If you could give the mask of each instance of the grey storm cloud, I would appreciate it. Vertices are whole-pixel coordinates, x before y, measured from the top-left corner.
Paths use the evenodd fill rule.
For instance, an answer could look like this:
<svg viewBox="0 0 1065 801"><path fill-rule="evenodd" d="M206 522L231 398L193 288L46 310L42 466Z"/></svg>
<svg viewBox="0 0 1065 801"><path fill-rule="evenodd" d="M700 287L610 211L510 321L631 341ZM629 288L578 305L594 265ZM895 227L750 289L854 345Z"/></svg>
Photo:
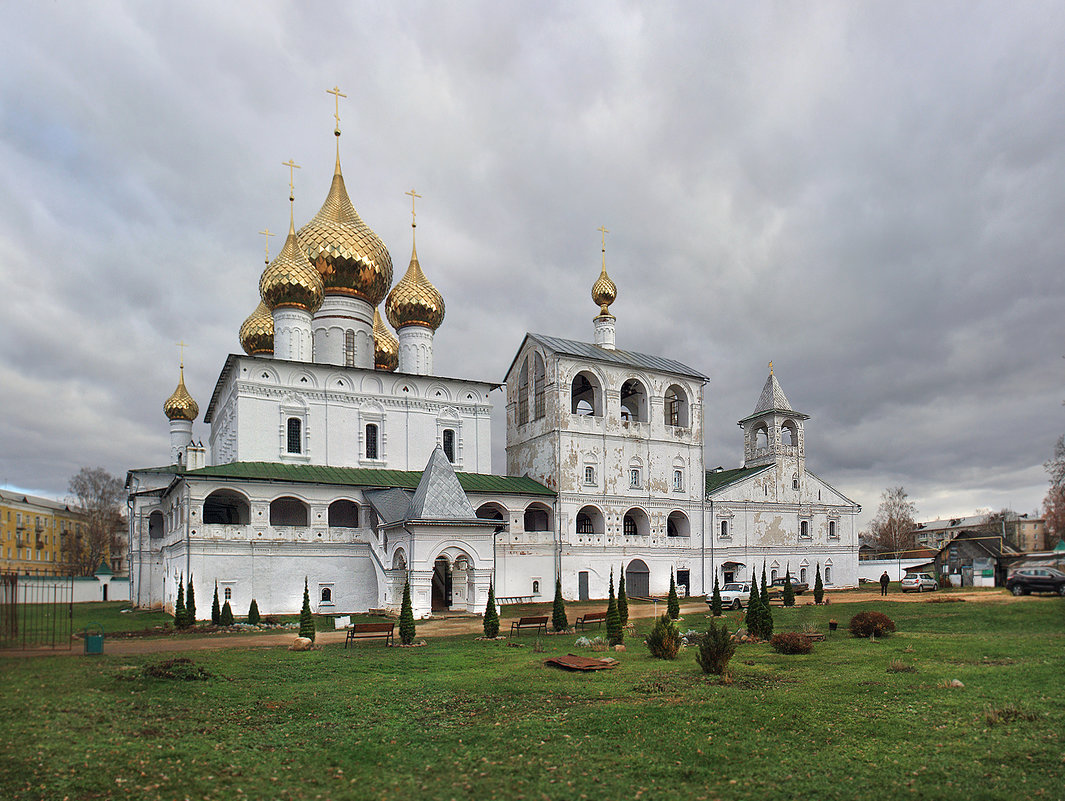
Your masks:
<svg viewBox="0 0 1065 801"><path fill-rule="evenodd" d="M332 85L342 88L340 152L349 191L361 215L390 248L398 280L411 252L408 189L417 187L419 260L447 301L447 319L437 335L436 368L442 374L500 381L525 330L590 340L594 308L588 294L601 260L598 226L608 227L606 260L618 290L618 346L672 356L707 373L707 466L738 466L742 453L737 420L752 411L771 359L792 404L813 417L807 427L808 465L872 513L885 486L905 485L925 518L1005 505L1031 512L1047 488L1041 465L1065 426L1062 382L1065 216L1065 7L1058 3L583 4L411 3L324 5L271 2L37 4L9 3L0 35L0 271L5 301L0 330L0 483L60 495L79 466L101 464L114 472L167 461L169 440L161 406L177 381L177 341L187 341L186 382L204 409L226 354L238 350L237 329L256 304L265 226L280 233L269 245L276 254L288 224L288 158L296 159L296 225L309 219L326 195L335 156ZM504 470L502 414L495 414L495 470Z"/></svg>

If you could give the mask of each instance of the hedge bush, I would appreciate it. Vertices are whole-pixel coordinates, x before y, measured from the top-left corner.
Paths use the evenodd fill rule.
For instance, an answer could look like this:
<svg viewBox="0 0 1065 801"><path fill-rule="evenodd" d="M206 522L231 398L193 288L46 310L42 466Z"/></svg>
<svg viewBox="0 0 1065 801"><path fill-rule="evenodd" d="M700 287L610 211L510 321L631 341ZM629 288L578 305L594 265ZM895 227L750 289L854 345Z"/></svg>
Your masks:
<svg viewBox="0 0 1065 801"><path fill-rule="evenodd" d="M651 653L655 658L671 660L676 659L681 643L681 636L668 612L657 619L646 641Z"/></svg>
<svg viewBox="0 0 1065 801"><path fill-rule="evenodd" d="M696 659L704 673L718 675L724 675L729 661L736 651L737 643L733 640L726 624L723 622L719 625L711 623L708 632L700 638Z"/></svg>
<svg viewBox="0 0 1065 801"><path fill-rule="evenodd" d="M807 654L812 651L813 645L811 638L804 634L797 632L782 632L773 635L770 641L772 648L779 653L786 654Z"/></svg>
<svg viewBox="0 0 1065 801"><path fill-rule="evenodd" d="M872 636L885 637L896 631L896 624L886 615L880 612L867 611L856 614L850 621L849 628L853 637L867 638Z"/></svg>

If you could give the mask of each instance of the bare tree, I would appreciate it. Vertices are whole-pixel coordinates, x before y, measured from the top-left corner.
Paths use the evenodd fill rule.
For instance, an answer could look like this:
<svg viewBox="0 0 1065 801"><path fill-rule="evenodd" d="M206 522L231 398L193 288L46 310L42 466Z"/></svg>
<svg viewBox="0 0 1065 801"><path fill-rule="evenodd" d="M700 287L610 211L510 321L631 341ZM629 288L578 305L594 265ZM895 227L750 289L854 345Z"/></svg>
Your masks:
<svg viewBox="0 0 1065 801"><path fill-rule="evenodd" d="M870 525L870 532L880 553L889 552L897 556L904 551L914 549L916 542L915 503L908 500L908 496L903 487L899 486L884 491L877 513Z"/></svg>
<svg viewBox="0 0 1065 801"><path fill-rule="evenodd" d="M121 505L124 494L123 483L102 468L92 468L82 467L77 474L70 479L69 490L73 497L72 501L84 517L80 533L68 534L63 554L68 567L77 575L91 575L118 545L115 534L122 524Z"/></svg>
<svg viewBox="0 0 1065 801"><path fill-rule="evenodd" d="M1050 488L1043 502L1043 513L1047 534L1047 547L1054 547L1057 541L1065 538L1065 435L1061 435L1055 444L1052 458L1043 464L1050 477Z"/></svg>
<svg viewBox="0 0 1065 801"><path fill-rule="evenodd" d="M1043 464L1050 477L1050 482L1052 486L1060 489L1065 487L1065 435L1061 435L1055 444L1052 458Z"/></svg>

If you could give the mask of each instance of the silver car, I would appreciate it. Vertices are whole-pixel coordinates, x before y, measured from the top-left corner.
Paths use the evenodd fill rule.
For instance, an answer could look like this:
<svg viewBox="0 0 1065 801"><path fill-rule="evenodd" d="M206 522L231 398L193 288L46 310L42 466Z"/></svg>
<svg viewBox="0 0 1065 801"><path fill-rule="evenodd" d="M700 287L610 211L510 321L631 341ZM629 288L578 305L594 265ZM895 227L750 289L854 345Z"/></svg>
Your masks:
<svg viewBox="0 0 1065 801"><path fill-rule="evenodd" d="M914 591L919 593L927 590L934 591L939 589L938 581L929 574L922 573L920 574L909 574L903 578L900 584L902 592Z"/></svg>
<svg viewBox="0 0 1065 801"><path fill-rule="evenodd" d="M740 583L726 583L720 592L722 607L729 608L737 610L747 605L750 596L751 588L751 584L747 582ZM708 605L712 605L712 598L707 598Z"/></svg>

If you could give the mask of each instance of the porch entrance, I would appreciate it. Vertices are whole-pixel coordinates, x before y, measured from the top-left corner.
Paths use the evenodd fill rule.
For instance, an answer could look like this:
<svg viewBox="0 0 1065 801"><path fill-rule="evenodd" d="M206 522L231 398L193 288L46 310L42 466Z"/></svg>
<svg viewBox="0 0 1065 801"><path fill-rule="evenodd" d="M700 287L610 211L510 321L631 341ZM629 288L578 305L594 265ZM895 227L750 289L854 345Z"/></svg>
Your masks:
<svg viewBox="0 0 1065 801"><path fill-rule="evenodd" d="M626 595L633 597L641 597L645 598L650 596L649 587L649 570L646 564L640 559L634 559L629 563L625 573L625 579Z"/></svg>
<svg viewBox="0 0 1065 801"><path fill-rule="evenodd" d="M432 579L431 600L431 607L433 611L447 611L451 609L452 584L451 566L446 557L442 556L437 558L434 564L434 570Z"/></svg>

